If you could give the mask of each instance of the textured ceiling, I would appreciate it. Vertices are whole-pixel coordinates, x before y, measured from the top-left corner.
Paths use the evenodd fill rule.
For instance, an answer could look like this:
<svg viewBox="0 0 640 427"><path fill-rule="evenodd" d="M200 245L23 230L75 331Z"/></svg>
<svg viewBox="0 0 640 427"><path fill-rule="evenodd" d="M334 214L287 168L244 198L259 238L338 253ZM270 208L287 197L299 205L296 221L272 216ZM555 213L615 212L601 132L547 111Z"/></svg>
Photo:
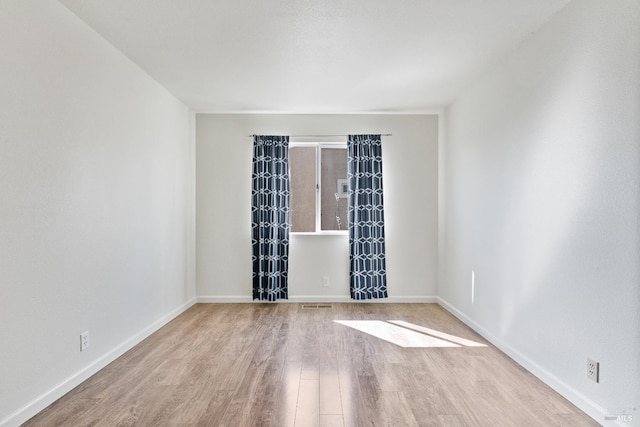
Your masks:
<svg viewBox="0 0 640 427"><path fill-rule="evenodd" d="M570 0L182 0L59 0L193 110L201 112L300 112L308 113L385 112L424 112L446 106L480 72L503 56L538 29Z"/></svg>

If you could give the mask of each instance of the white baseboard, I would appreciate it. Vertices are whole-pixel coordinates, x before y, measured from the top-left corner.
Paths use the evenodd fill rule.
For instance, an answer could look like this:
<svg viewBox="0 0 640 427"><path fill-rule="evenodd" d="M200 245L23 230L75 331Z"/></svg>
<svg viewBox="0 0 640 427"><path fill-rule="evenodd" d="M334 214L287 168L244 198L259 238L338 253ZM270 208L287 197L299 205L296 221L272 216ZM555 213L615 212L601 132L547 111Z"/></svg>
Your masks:
<svg viewBox="0 0 640 427"><path fill-rule="evenodd" d="M0 422L0 427L17 427L31 418L103 368L129 350L196 303L196 298L192 298L131 337L112 350L95 360L89 365L32 401Z"/></svg>
<svg viewBox="0 0 640 427"><path fill-rule="evenodd" d="M462 312L442 298L438 296L437 300L438 304L448 311L468 326L486 339L512 359L568 400L600 424L613 426L621 424L614 421L604 421L605 410L562 381L539 365L514 348L482 327Z"/></svg>
<svg viewBox="0 0 640 427"><path fill-rule="evenodd" d="M298 296L292 295L286 300L278 300L277 303L317 303L321 302L328 303L415 303L437 303L437 297L433 296L418 296L396 297L391 297L383 299L377 299L358 301L352 299L348 296L334 295L330 296L310 295L304 295ZM196 301L199 303L262 303L265 301L257 301L252 300L251 296L199 296Z"/></svg>
<svg viewBox="0 0 640 427"><path fill-rule="evenodd" d="M251 296L197 296L197 303L251 303L252 301Z"/></svg>

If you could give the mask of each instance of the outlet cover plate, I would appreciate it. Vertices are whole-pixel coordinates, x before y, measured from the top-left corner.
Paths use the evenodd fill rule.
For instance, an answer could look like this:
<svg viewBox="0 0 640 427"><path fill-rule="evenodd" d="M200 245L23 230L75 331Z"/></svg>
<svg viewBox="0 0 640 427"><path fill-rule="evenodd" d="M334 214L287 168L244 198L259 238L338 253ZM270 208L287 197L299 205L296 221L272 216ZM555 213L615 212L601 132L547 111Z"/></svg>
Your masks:
<svg viewBox="0 0 640 427"><path fill-rule="evenodd" d="M85 350L89 347L90 343L89 338L89 331L85 331L80 334L80 351L84 351Z"/></svg>
<svg viewBox="0 0 640 427"><path fill-rule="evenodd" d="M593 360L588 358L587 361L587 377L597 383L599 382L599 362L597 362Z"/></svg>

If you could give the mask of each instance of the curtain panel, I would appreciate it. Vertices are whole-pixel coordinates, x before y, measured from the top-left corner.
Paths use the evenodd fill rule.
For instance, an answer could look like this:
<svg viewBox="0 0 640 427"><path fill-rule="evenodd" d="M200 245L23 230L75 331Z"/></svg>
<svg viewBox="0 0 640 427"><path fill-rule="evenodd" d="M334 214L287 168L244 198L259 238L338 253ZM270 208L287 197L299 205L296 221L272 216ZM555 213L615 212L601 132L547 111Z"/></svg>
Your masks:
<svg viewBox="0 0 640 427"><path fill-rule="evenodd" d="M348 152L348 168L347 177L349 185L349 205L348 209L349 223L350 269L350 288L351 298L355 300L362 300L387 297L385 243L383 197L381 135L349 135L347 144Z"/></svg>
<svg viewBox="0 0 640 427"><path fill-rule="evenodd" d="M290 192L288 154L289 136L254 136L252 182L252 209L251 213L252 225L253 299L272 301L288 298L288 266L290 219Z"/></svg>

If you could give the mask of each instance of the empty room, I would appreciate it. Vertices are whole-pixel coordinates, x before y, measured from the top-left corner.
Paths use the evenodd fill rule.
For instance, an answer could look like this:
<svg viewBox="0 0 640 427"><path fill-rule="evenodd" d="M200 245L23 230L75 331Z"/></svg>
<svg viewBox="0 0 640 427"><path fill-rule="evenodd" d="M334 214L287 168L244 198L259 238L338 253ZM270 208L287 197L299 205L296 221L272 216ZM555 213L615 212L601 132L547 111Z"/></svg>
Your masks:
<svg viewBox="0 0 640 427"><path fill-rule="evenodd" d="M183 0L3 0L0 4L0 427L38 426L640 426L640 0L373 0L273 1Z"/></svg>

